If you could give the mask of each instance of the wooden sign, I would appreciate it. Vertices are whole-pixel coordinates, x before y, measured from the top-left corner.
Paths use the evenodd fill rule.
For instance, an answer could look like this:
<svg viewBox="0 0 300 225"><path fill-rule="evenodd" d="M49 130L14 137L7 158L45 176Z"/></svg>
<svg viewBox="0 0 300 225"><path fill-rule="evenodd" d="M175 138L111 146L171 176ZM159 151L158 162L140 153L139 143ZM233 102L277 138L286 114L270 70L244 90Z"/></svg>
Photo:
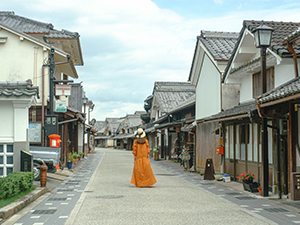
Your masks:
<svg viewBox="0 0 300 225"><path fill-rule="evenodd" d="M214 180L214 168L212 159L207 159L206 162L206 166L204 176L204 178L202 179L207 180Z"/></svg>

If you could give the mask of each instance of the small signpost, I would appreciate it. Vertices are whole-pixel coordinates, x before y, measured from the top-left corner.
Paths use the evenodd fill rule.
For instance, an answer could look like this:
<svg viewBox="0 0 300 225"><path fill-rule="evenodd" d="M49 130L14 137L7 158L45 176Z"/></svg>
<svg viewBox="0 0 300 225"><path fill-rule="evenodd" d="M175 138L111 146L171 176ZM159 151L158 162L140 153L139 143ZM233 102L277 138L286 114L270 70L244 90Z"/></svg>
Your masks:
<svg viewBox="0 0 300 225"><path fill-rule="evenodd" d="M55 111L58 112L66 112L67 110L67 106L66 102L60 101L61 100L56 100L55 104L56 103Z"/></svg>
<svg viewBox="0 0 300 225"><path fill-rule="evenodd" d="M56 84L55 87L55 95L60 96L70 96L71 94L71 85L62 85Z"/></svg>

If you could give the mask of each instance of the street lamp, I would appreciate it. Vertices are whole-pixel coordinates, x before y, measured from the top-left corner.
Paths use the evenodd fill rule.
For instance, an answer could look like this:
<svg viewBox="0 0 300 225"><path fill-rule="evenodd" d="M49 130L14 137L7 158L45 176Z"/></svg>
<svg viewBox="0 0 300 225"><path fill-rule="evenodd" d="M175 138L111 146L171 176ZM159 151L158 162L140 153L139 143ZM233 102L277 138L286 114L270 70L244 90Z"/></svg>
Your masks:
<svg viewBox="0 0 300 225"><path fill-rule="evenodd" d="M83 154L84 152L83 158L85 155L85 150L84 146L85 142L85 122L86 114L85 116L86 112L86 105L88 101L88 98L84 97L82 100L84 105L84 117L85 115L83 126Z"/></svg>
<svg viewBox="0 0 300 225"><path fill-rule="evenodd" d="M252 32L254 33L255 45L257 48L261 48L261 78L262 90L262 94L266 92L267 91L266 72L266 49L270 46L273 29L264 25L262 25L258 27ZM262 194L263 196L267 196L269 195L268 190L269 172L268 147L268 141L267 122L267 118L263 117L262 120L262 131L261 136L263 163L263 177Z"/></svg>

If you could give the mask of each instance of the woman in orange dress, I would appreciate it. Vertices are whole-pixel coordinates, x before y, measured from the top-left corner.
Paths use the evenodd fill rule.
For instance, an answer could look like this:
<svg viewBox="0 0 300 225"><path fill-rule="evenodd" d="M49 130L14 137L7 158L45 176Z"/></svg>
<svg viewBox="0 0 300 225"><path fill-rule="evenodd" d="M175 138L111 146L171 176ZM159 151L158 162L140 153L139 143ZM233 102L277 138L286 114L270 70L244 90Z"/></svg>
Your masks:
<svg viewBox="0 0 300 225"><path fill-rule="evenodd" d="M132 152L135 157L134 160L134 167L131 182L133 184L137 187L142 187L154 185L156 182L156 180L150 165L149 156L150 151L148 142L145 136L146 136L144 131L142 130L144 129L139 128L135 133L135 137L136 139L133 144L133 152Z"/></svg>

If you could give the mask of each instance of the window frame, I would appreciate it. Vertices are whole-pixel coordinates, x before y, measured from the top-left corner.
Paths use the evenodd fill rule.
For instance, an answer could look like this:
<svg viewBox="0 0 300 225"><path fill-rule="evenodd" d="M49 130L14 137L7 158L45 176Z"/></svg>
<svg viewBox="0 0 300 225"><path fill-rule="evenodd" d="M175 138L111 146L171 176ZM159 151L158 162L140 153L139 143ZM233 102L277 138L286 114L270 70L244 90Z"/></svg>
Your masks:
<svg viewBox="0 0 300 225"><path fill-rule="evenodd" d="M0 158L2 155L3 159L3 164L0 164L0 168L4 169L3 170L3 173L0 177L6 177L8 175L7 170L7 168L12 168L12 171L14 171L14 147L13 143L9 143L5 142L7 143L0 143L3 147L3 152L0 152ZM12 164L8 164L7 161L7 157L13 157L13 162ZM11 145L12 147L12 152L7 152L7 146L8 146Z"/></svg>

